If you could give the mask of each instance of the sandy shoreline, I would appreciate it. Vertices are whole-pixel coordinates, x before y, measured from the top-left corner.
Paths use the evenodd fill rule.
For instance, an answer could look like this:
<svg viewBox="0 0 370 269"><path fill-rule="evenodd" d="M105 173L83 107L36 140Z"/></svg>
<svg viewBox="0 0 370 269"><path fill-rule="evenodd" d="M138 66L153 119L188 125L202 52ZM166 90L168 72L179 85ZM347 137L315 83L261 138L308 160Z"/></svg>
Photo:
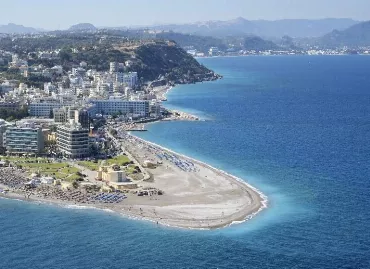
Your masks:
<svg viewBox="0 0 370 269"><path fill-rule="evenodd" d="M187 120L194 121L202 120L197 116L180 110L174 109L167 109L174 115L170 117L162 119L162 121ZM167 101L167 94L172 90L173 90L175 86L165 85L167 86L160 86L153 88L152 93L153 93L157 96L157 100L163 101Z"/></svg>
<svg viewBox="0 0 370 269"><path fill-rule="evenodd" d="M153 222L159 225L191 229L212 229L224 227L251 219L262 210L267 208L268 200L266 196L257 189L241 179L209 165L156 144L142 139L123 131L125 127L121 126L118 130L125 134L120 143L128 154L134 158L136 163L141 166L148 161L157 165L154 169L146 168L142 171L154 180L137 182L140 189L157 189L163 191L164 195L142 196L129 192L126 199L119 203L110 204L90 202L86 200L82 203L66 200L62 200L57 197L44 197L35 193L27 198L24 193L18 193L10 192L6 194L0 192L0 197L34 202L58 205L65 207L74 207L107 210L132 219L139 219ZM160 96L166 99L166 94L171 90L172 86L163 86L154 91ZM196 116L181 112L177 112L184 114L179 114L178 119L199 120ZM0 184L0 189L7 189L7 186Z"/></svg>
<svg viewBox="0 0 370 269"><path fill-rule="evenodd" d="M172 154L182 160L193 163L198 172L187 172L179 171L176 166L166 161L159 167L154 170L149 170L150 173L154 175L155 183L145 183L149 187L154 186L165 191L165 196L149 203L139 203L143 207L148 207L155 208L156 212L161 215L160 220L154 219L165 225L188 228L198 228L208 229L228 226L233 223L247 220L253 217L259 212L267 207L268 199L262 193L241 179L213 167L209 165L160 146L136 137L128 136L133 142L124 144L129 151L135 150L135 158L140 161L149 160L155 161L156 155L160 151Z"/></svg>
<svg viewBox="0 0 370 269"><path fill-rule="evenodd" d="M206 164L137 137L128 135L124 145L127 149L141 164L143 160L152 160L157 157L158 152L177 158L183 162L192 163L193 172L183 171L171 162L163 159L163 164L154 169L146 169L154 178L154 182L140 182L141 187L157 188L164 191L164 195L158 196L146 196L142 197L132 194L127 194L127 199L118 204L103 204L77 203L69 201L39 197L32 195L27 199L24 194L18 194L10 192L6 194L0 193L1 197L13 199L58 205L65 207L92 208L110 211L132 219L140 219L166 226L193 229L211 229L224 227L250 219L262 210L267 207L267 197L241 179ZM3 190L6 186L0 186Z"/></svg>

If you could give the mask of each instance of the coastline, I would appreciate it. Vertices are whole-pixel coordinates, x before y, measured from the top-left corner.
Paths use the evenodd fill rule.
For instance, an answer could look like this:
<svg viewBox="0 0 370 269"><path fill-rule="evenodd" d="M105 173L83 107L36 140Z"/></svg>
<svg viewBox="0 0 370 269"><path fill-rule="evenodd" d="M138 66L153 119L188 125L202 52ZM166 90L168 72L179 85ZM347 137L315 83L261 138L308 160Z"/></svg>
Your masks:
<svg viewBox="0 0 370 269"><path fill-rule="evenodd" d="M242 216L235 217L235 219L226 224L220 225L212 228L226 227L234 224L244 222L251 219L264 209L268 207L268 198L258 189L242 179L228 173L222 170L216 168L208 164L195 159L176 152L172 150L151 142L135 136L130 132L130 135L136 137L134 138L144 143L156 147L181 157L187 160L189 160L215 172L224 176L228 178L229 181L237 182L242 188L246 188L248 193L253 193L255 201L257 200L259 205L258 208L249 209L242 214ZM162 90L158 92L162 98L164 98L167 102L167 94L176 86L165 85L167 86L162 87ZM189 114L182 112L183 113L200 120L197 116ZM182 117L180 120L184 120ZM155 121L151 123L156 123Z"/></svg>
<svg viewBox="0 0 370 269"><path fill-rule="evenodd" d="M215 172L217 174L224 176L229 181L236 183L248 193L253 196L255 204L253 207L243 210L242 214L237 217L233 215L234 219L225 224L215 226L210 228L218 228L227 227L231 225L241 223L250 220L263 210L267 208L269 201L267 196L261 191L244 180L240 178L226 172L220 169L214 167L206 163L182 154L176 152L172 150L165 147L130 134L130 135L136 137L134 138L142 142L169 152L185 159L189 160ZM173 226L175 227L180 227L182 226ZM166 225L168 226L172 226L174 225Z"/></svg>
<svg viewBox="0 0 370 269"><path fill-rule="evenodd" d="M221 58L229 58L248 57L266 57L283 56L287 56L291 57L298 56L352 56L352 54L307 54L249 54L245 55L229 55L209 56L203 56L199 57L197 56L192 58L197 59L202 59ZM366 54L365 53L361 54L356 54L359 56L370 56L370 54Z"/></svg>
<svg viewBox="0 0 370 269"><path fill-rule="evenodd" d="M190 173L181 171L169 163L149 172L155 177L154 182L139 182L146 187L160 187L164 192L164 196L150 196L142 197L132 194L128 194L126 199L120 204L82 203L57 199L49 197L45 198L32 194L28 199L24 193L9 192L5 194L0 192L0 197L36 203L42 203L70 208L93 209L108 211L130 219L144 220L164 226L189 229L217 229L246 221L252 218L267 207L268 201L266 196L257 189L241 179L209 165L156 144L131 135L128 135L135 145L139 142L150 149L154 148L177 157L185 161L194 163L199 171ZM135 152L137 156L148 156L148 151L143 148L139 151ZM0 188L6 189L5 185L0 185Z"/></svg>
<svg viewBox="0 0 370 269"><path fill-rule="evenodd" d="M170 109L166 108L168 111L172 113L171 117L166 118L156 121L150 122L153 123L160 121L167 121L182 120L195 121L202 120L201 118L195 115L176 109ZM167 101L167 94L177 86L175 85L164 85L166 86L162 86L154 87L152 91L157 97L157 100L161 101L162 103Z"/></svg>
<svg viewBox="0 0 370 269"><path fill-rule="evenodd" d="M128 153L132 154L136 161L142 164L149 159L155 163L162 163L153 170L145 169L145 173L150 174L154 181L142 181L138 182L140 188L149 189L153 188L163 190L165 195L157 195L140 197L134 192L129 192L126 199L121 204L109 204L71 201L61 200L54 197L42 197L37 192L27 197L22 193L10 192L6 194L0 192L0 197L38 203L43 203L65 207L95 209L107 211L132 219L136 219L148 221L164 226L189 229L216 229L247 221L251 219L268 206L268 199L263 193L240 178L200 161L128 133L123 145ZM168 156L182 163L191 164L194 171L184 171L171 161L158 160L159 153ZM200 120L195 116L179 111L176 120ZM173 87L166 84L160 92L164 98ZM6 186L0 184L0 188L6 189Z"/></svg>

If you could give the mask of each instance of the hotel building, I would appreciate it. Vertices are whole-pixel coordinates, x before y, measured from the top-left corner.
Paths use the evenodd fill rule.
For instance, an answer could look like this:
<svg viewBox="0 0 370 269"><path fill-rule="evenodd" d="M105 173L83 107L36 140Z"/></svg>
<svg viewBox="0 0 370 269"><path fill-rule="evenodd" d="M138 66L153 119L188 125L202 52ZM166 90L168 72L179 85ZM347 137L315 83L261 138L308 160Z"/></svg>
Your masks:
<svg viewBox="0 0 370 269"><path fill-rule="evenodd" d="M89 129L81 127L81 124L77 123L72 119L68 124L58 126L57 131L57 144L59 151L69 158L83 158L89 156Z"/></svg>
<svg viewBox="0 0 370 269"><path fill-rule="evenodd" d="M145 117L149 116L150 112L149 107L149 101L137 100L139 101L130 101L119 99L111 98L107 100L96 100L92 102L95 106L95 112L100 113L104 115L111 115L117 113L122 113L122 115L127 115L134 116Z"/></svg>
<svg viewBox="0 0 370 269"><path fill-rule="evenodd" d="M59 108L63 106L59 101L60 100L49 98L40 98L42 99L38 99L29 105L29 114L30 116L41 117L50 117L51 112L56 108Z"/></svg>
<svg viewBox="0 0 370 269"><path fill-rule="evenodd" d="M21 126L19 127L8 127L5 132L4 137L4 145L6 149L9 154L39 154L43 151L44 147L44 137L41 128L30 126Z"/></svg>

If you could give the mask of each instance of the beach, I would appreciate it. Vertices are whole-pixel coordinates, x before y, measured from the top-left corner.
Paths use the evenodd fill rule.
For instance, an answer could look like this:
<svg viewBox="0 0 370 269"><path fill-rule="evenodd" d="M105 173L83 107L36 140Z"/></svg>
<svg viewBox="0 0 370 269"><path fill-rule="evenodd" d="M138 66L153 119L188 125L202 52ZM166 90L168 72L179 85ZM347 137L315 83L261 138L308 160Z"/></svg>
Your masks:
<svg viewBox="0 0 370 269"><path fill-rule="evenodd" d="M144 180L137 183L141 190L159 190L164 194L152 193L146 196L138 196L136 192L129 192L125 194L127 198L119 203L102 203L92 199L99 193L76 190L62 190L46 187L39 191L32 191L23 192L18 189L10 190L7 194L1 193L2 197L67 206L80 206L108 210L127 217L151 221L159 225L183 228L198 229L213 229L228 226L233 223L249 219L267 206L267 198L257 190L240 179L226 173L201 162L179 154L131 135L127 134L122 144L128 153L142 165L146 162L159 163L154 169L145 168L145 172L151 176L151 180ZM7 168L1 168L1 175L6 177ZM7 189L8 185L0 184L0 189ZM14 169L8 171L14 174Z"/></svg>
<svg viewBox="0 0 370 269"><path fill-rule="evenodd" d="M181 228L196 229L212 229L224 227L250 219L267 206L268 202L267 197L258 190L241 179L202 162L180 154L156 144L146 141L131 134L130 130L144 130L145 124L129 123L123 123L116 126L119 136L119 140L107 132L108 135L139 168L143 176L142 180L131 180L138 188L125 190L124 194L114 195L114 199L108 201L100 198L105 195L98 189L82 187L64 189L59 186L41 186L34 189L28 189L23 186L28 180L26 172L13 168L0 168L0 196L8 198L66 206L107 210L130 218L146 220L161 225ZM200 120L198 117L181 111L173 110L171 116L161 120ZM166 94L171 90L173 86L161 86L153 88L153 93L162 101L166 100ZM95 181L94 172L85 168L84 172L90 175L88 184L95 184L100 187L107 183ZM17 181L16 186L9 187L9 178L13 181ZM1 189L10 191L1 193ZM79 166L71 162L71 166ZM145 166L149 162L152 166ZM14 177L13 173L20 174Z"/></svg>
<svg viewBox="0 0 370 269"><path fill-rule="evenodd" d="M147 187L154 187L163 190L165 195L153 198L149 197L143 199L140 197L125 201L131 203L135 212L140 213L140 208L144 209L142 216L159 222L165 225L188 228L216 228L228 226L234 222L247 220L263 209L267 207L267 198L259 191L242 180L201 162L179 154L167 149L133 136L128 136L125 144L126 150L132 153L137 160L141 162L148 160L152 162L159 161L157 155L163 153L167 154L171 157L161 159L162 164L156 168L147 170L154 176L154 182L142 182ZM194 164L189 166L190 170L185 171L177 166L172 159Z"/></svg>
<svg viewBox="0 0 370 269"><path fill-rule="evenodd" d="M161 86L153 87L153 89L151 91L157 96L157 100L162 101L167 101L167 94L173 87L174 86L164 85L166 86Z"/></svg>

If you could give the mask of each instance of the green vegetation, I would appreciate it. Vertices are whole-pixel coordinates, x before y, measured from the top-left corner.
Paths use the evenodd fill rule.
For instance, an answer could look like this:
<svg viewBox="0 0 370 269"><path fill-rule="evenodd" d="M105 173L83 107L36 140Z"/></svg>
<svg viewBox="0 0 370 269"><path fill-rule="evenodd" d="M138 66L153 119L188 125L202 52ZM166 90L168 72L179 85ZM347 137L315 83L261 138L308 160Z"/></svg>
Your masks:
<svg viewBox="0 0 370 269"><path fill-rule="evenodd" d="M64 167L66 168L62 168L60 171L61 173L70 174L74 174L80 172L80 170L78 168L74 167Z"/></svg>
<svg viewBox="0 0 370 269"><path fill-rule="evenodd" d="M79 165L93 171L97 171L99 167L99 163L98 162L88 161L81 161L77 163Z"/></svg>
<svg viewBox="0 0 370 269"><path fill-rule="evenodd" d="M216 47L222 51L232 48L236 51L241 50L257 50L255 51L274 50L279 49L279 46L273 42L261 38L257 36L248 36L244 35L226 36L222 38L217 38L208 36L204 36L189 34L185 34L170 32L163 32L165 33L156 34L158 38L168 39L174 41L183 47L191 47L197 50L197 51L207 53L210 47Z"/></svg>
<svg viewBox="0 0 370 269"><path fill-rule="evenodd" d="M65 178L64 179L64 180L72 182L79 181L81 180L81 176L80 176L76 174L72 174L70 175Z"/></svg>
<svg viewBox="0 0 370 269"><path fill-rule="evenodd" d="M103 161L104 161L107 166L115 164L120 166L124 166L130 164L131 162L129 158L125 155L120 155L122 156L117 156L113 158L105 160L94 161L82 161L78 162L78 166L79 165L93 171L97 171L102 162Z"/></svg>
<svg viewBox="0 0 370 269"><path fill-rule="evenodd" d="M137 69L140 77L143 77L147 80L154 80L163 75L167 80L178 84L185 83L199 82L207 79L211 79L214 77L214 73L199 63L185 51L179 47L174 43L165 43L156 42L158 43L142 45L135 50L137 62L133 64L132 69Z"/></svg>
<svg viewBox="0 0 370 269"><path fill-rule="evenodd" d="M227 47L227 42L221 39L213 37L207 36L202 36L189 34L185 34L172 32L165 32L157 34L157 38L172 40L174 41L182 47L192 47L198 51L202 52L206 52L208 51L210 47L217 47L221 50L226 50L228 46Z"/></svg>
<svg viewBox="0 0 370 269"><path fill-rule="evenodd" d="M38 161L42 163L44 163L48 161L44 158L29 157L25 157L7 156L2 156L0 157L2 160L6 160L12 162L33 162Z"/></svg>
<svg viewBox="0 0 370 269"><path fill-rule="evenodd" d="M7 79L16 80L17 80L21 83L27 84L28 87L35 87L43 89L44 83L53 81L49 78L45 77L41 75L34 75L32 74L28 76L30 77L24 77L19 71L19 69L15 68L10 68L0 74Z"/></svg>
<svg viewBox="0 0 370 269"><path fill-rule="evenodd" d="M59 169L70 166L66 163L48 163L45 159L32 161L19 159L21 160L18 160L17 164L19 164L25 167L33 168L48 169Z"/></svg>
<svg viewBox="0 0 370 269"><path fill-rule="evenodd" d="M271 41L268 41L256 36L252 36L248 37L245 37L243 41L244 48L247 50L263 51L268 50L275 50L280 48L277 45Z"/></svg>
<svg viewBox="0 0 370 269"><path fill-rule="evenodd" d="M362 22L354 25L349 28L342 31L335 30L315 40L315 44L319 45L326 48L332 48L345 47L356 48L364 46L368 46L370 42L370 21L365 21L367 22Z"/></svg>
<svg viewBox="0 0 370 269"><path fill-rule="evenodd" d="M107 31L102 33L88 34L77 34L56 32L54 36L44 36L37 38L25 37L14 39L8 37L0 39L0 47L5 50L16 53L22 58L28 60L29 66L42 65L49 67L56 65L62 65L65 71L70 70L73 66L78 65L82 60L88 64L87 69L95 69L99 71L105 71L109 69L109 62L113 61L122 63L130 59L132 65L124 67L122 71L127 72L134 71L138 72L139 77L146 81L156 80L161 76L165 76L168 81L177 83L194 82L212 78L214 74L208 69L199 63L175 43L171 41L161 40L153 35L144 36L139 33L127 31ZM32 76L25 78L19 73L18 69L9 69L1 74L8 79L15 79L28 85L42 88L44 82L54 81L60 79L56 76L51 79L39 76ZM35 52L42 50L49 50L52 49L61 49L58 56L52 59L38 59ZM206 42L198 41L202 44Z"/></svg>
<svg viewBox="0 0 370 269"><path fill-rule="evenodd" d="M23 169L27 170L30 174L34 173L38 173L43 176L49 176L54 177L57 179L72 181L80 179L81 175L80 170L76 168L71 166L67 163L59 163L51 162L47 159L41 158L7 157L1 157L2 160L6 160Z"/></svg>
<svg viewBox="0 0 370 269"><path fill-rule="evenodd" d="M128 165L125 169L126 174L130 175L131 174L137 173L137 170L135 165Z"/></svg>
<svg viewBox="0 0 370 269"><path fill-rule="evenodd" d="M93 35L71 34L64 33L66 34L61 33L61 34L54 36L42 36L37 38L29 37L20 38L14 39L11 37L5 37L0 40L0 45L3 49L8 51L12 51L20 55L20 56L24 56L31 52L34 52L38 50L46 50L62 48L68 46L81 46L90 44L96 42L97 44L100 38Z"/></svg>
<svg viewBox="0 0 370 269"><path fill-rule="evenodd" d="M10 121L22 119L29 116L28 112L28 108L25 106L17 110L13 111L8 109L0 109L0 118Z"/></svg>
<svg viewBox="0 0 370 269"><path fill-rule="evenodd" d="M109 159L106 160L106 165L111 165L116 164L122 166L126 165L130 163L130 159L125 155L119 155L121 156L117 156L113 158Z"/></svg>

